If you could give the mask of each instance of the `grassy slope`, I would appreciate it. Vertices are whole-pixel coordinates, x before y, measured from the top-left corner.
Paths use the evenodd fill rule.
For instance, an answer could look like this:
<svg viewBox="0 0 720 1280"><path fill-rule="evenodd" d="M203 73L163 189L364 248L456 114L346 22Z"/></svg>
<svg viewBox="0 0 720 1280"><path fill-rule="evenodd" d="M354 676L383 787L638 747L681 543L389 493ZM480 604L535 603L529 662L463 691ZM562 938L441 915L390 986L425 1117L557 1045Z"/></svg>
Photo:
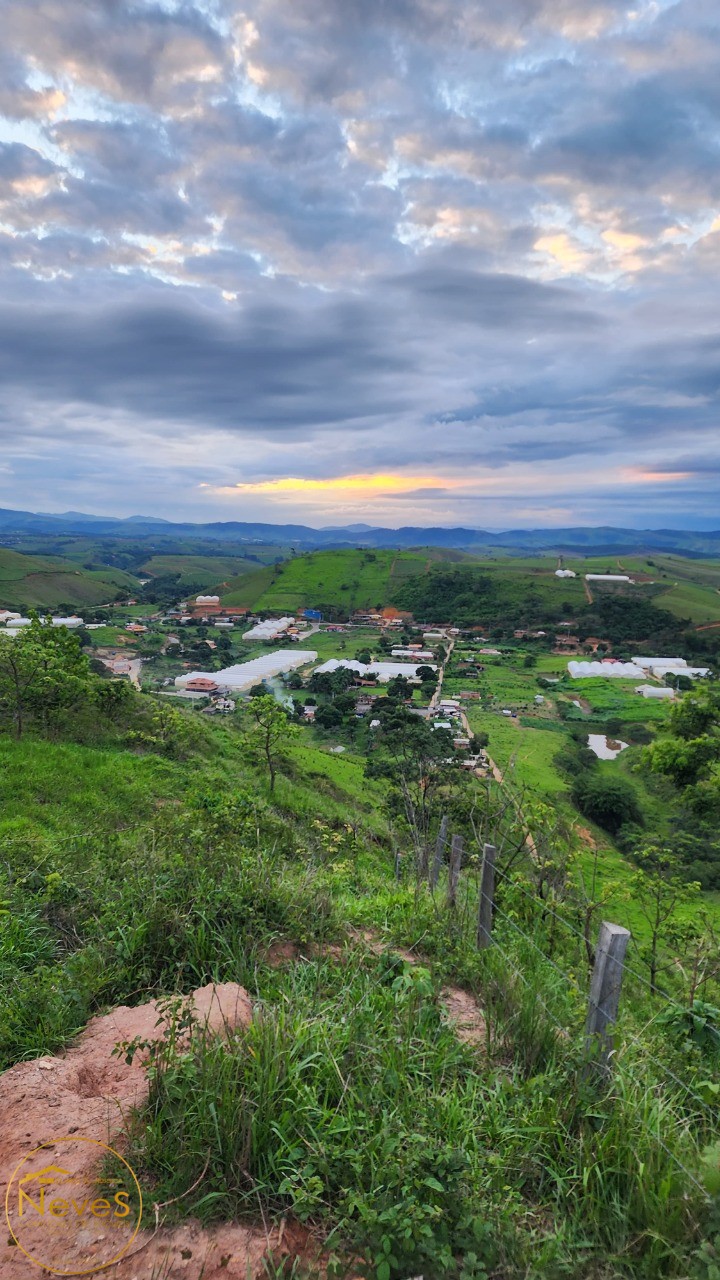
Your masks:
<svg viewBox="0 0 720 1280"><path fill-rule="evenodd" d="M261 570L231 582L228 590L222 593L223 603L233 606L246 606L275 612L333 605L351 610L376 607L391 602L394 589L408 578L426 572L436 563L471 561L463 553L430 548L413 551L380 550L369 552L350 550L321 551L290 559L273 570Z"/></svg>
<svg viewBox="0 0 720 1280"><path fill-rule="evenodd" d="M53 608L64 602L77 606L102 604L112 599L119 588L134 589L137 585L136 580L122 571L109 568L101 570L86 570L72 563L57 559L24 555L5 548L0 548L0 606L10 608Z"/></svg>
<svg viewBox="0 0 720 1280"><path fill-rule="evenodd" d="M206 579L209 587L217 583L222 577L228 580L253 571L257 568L254 562L238 556L154 555L141 567L140 573L144 576L161 576L178 572L181 576L179 586L188 583L196 584L199 580Z"/></svg>

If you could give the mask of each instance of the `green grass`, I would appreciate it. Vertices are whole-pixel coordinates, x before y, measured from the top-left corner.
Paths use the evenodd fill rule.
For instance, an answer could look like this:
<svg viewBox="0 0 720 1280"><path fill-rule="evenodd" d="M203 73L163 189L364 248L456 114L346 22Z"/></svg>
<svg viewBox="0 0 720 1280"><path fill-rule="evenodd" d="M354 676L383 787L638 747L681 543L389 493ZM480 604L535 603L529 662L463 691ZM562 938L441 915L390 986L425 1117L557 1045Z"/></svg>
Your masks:
<svg viewBox="0 0 720 1280"><path fill-rule="evenodd" d="M568 784L553 764L553 758L563 744L565 734L560 725L551 731L526 727L520 724L519 720L509 720L500 714L482 711L474 704L469 704L468 717L473 732L486 732L489 736L488 751L503 772L507 770L514 784L519 785L524 784L545 795L559 794L568 790Z"/></svg>
<svg viewBox="0 0 720 1280"><path fill-rule="evenodd" d="M180 575L178 585L181 589L187 585L197 588L198 582L204 582L209 589L224 583L225 581L256 570L258 566L244 557L230 556L154 555L140 567L139 573L143 576L162 576L175 573Z"/></svg>
<svg viewBox="0 0 720 1280"><path fill-rule="evenodd" d="M113 599L120 587L132 591L137 588L137 580L122 571L113 568L88 570L68 561L43 557L28 556L0 547L0 607L15 609L53 609L62 604L69 604L76 608L100 605Z"/></svg>

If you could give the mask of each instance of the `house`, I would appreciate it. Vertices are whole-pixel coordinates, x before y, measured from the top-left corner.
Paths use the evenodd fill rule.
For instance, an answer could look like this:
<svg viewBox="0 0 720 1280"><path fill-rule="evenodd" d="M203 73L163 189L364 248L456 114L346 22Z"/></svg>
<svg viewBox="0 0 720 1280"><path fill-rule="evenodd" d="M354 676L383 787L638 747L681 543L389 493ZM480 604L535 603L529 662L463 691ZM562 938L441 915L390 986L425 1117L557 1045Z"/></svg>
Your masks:
<svg viewBox="0 0 720 1280"><path fill-rule="evenodd" d="M147 633L147 627L137 623L127 623L124 629L128 632L139 635Z"/></svg>
<svg viewBox="0 0 720 1280"><path fill-rule="evenodd" d="M211 676L195 675L186 681L184 686L188 691L209 694L218 692L218 684Z"/></svg>

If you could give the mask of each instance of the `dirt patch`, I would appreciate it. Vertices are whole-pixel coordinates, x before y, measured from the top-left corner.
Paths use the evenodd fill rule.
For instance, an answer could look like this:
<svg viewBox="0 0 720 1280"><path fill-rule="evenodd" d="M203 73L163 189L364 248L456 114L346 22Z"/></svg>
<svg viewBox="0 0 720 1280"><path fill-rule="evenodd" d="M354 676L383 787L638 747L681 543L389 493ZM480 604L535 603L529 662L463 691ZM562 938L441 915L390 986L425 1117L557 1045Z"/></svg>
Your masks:
<svg viewBox="0 0 720 1280"><path fill-rule="evenodd" d="M147 1041L159 1038L163 1032L156 1000L135 1008L119 1007L107 1015L96 1017L63 1056L42 1058L18 1064L0 1077L0 1198L5 1201L5 1189L18 1163L39 1145L74 1135L121 1147L125 1117L133 1107L142 1106L148 1095L148 1078L137 1056L131 1066L111 1053L117 1043L138 1036ZM107 1273L120 1280L182 1276L192 1280L251 1280L262 1273L262 1262L271 1250L279 1257L306 1254L312 1247L305 1231L294 1225L291 1230L284 1224L269 1229L232 1223L208 1229L191 1220L177 1227L139 1232L128 1254ZM198 1020L214 1035L249 1022L253 1009L245 990L233 982L200 988L190 997ZM25 1280L37 1271L4 1231L0 1242L0 1280ZM87 1264L88 1242L76 1228L68 1234L66 1265ZM79 1171L91 1193L97 1170L96 1150L88 1144L87 1166ZM42 1249L41 1223L33 1222L23 1228L23 1245ZM104 1250L115 1246L100 1236L92 1245L92 1258L102 1265Z"/></svg>
<svg viewBox="0 0 720 1280"><path fill-rule="evenodd" d="M589 829L583 826L576 826L575 830L584 843L592 850L594 851L598 848L597 843Z"/></svg>
<svg viewBox="0 0 720 1280"><path fill-rule="evenodd" d="M448 1019L460 1041L475 1047L486 1044L486 1023L482 1012L473 996L460 988L446 987L441 991L441 1001Z"/></svg>
<svg viewBox="0 0 720 1280"><path fill-rule="evenodd" d="M300 951L295 943L286 939L277 939L271 943L261 955L262 961L269 967L275 969L294 962L300 957Z"/></svg>
<svg viewBox="0 0 720 1280"><path fill-rule="evenodd" d="M349 927L348 932L351 938L365 946L375 955L381 955L389 951L396 955L409 964L416 964L421 963L421 958L413 953L390 943L383 942L370 930L359 930Z"/></svg>

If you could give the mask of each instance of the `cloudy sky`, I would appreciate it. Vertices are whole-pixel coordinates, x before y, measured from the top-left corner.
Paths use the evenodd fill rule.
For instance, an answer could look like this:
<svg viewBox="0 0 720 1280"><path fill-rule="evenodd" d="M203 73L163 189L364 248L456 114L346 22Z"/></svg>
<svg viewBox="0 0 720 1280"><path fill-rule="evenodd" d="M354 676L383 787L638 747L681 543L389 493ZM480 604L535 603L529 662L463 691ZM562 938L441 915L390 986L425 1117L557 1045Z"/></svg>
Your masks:
<svg viewBox="0 0 720 1280"><path fill-rule="evenodd" d="M0 74L0 506L208 519L506 527L606 523L651 527L720 528L720 6L713 0L278 0L4 0Z"/></svg>

